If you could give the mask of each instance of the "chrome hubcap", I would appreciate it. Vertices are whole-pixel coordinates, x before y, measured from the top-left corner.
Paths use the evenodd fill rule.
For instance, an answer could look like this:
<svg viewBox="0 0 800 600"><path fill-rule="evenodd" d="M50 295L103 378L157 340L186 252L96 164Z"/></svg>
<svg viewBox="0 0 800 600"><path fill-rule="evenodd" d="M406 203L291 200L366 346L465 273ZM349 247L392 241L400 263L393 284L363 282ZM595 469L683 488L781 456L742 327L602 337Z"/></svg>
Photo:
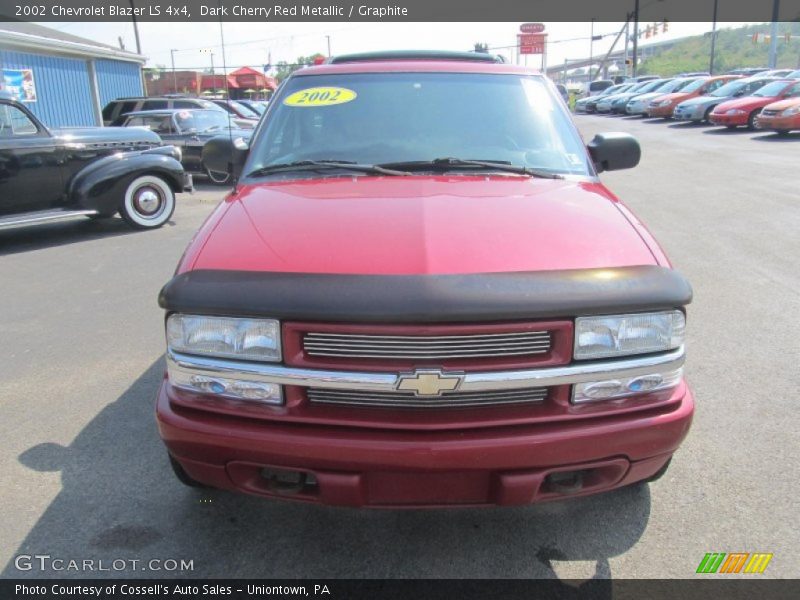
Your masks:
<svg viewBox="0 0 800 600"><path fill-rule="evenodd" d="M146 188L137 193L135 198L135 202L138 212L149 215L154 213L159 209L161 202L161 197L157 192L150 188Z"/></svg>

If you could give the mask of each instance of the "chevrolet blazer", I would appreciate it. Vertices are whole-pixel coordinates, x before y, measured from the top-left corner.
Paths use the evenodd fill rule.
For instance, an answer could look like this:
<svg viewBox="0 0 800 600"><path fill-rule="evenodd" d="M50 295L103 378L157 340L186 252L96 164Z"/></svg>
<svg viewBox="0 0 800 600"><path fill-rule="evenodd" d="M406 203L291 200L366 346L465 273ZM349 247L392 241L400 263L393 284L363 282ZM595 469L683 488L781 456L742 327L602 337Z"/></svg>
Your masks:
<svg viewBox="0 0 800 600"><path fill-rule="evenodd" d="M554 86L544 76L482 54L401 52L341 56L294 73L280 88L251 140L222 135L206 143L202 161L216 172L232 172L237 184L196 235L158 299L166 314L167 368L155 401L157 422L174 471L182 482L272 497L345 506L392 507L519 505L601 492L659 478L689 429L695 403L683 376L685 323L692 290L636 216L598 180L598 172L636 166L641 155L638 143L626 134L600 134L584 144Z"/></svg>

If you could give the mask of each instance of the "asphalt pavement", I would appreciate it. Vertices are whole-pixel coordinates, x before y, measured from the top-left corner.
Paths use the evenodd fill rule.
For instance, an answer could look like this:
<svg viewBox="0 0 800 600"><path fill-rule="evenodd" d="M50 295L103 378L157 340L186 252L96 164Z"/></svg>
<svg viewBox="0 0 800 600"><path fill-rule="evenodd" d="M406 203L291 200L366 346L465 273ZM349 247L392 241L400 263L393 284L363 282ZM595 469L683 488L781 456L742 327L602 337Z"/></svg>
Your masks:
<svg viewBox="0 0 800 600"><path fill-rule="evenodd" d="M327 508L182 487L172 476L153 418L153 397L163 370L163 316L155 298L194 233L225 192L204 185L194 196L181 196L172 222L153 232L132 232L118 219L103 222L75 221L0 232L0 480L0 566L3 577L431 577L690 578L706 552L773 552L765 577L800 577L797 459L800 454L800 377L800 198L797 185L800 133L786 136L626 118L576 116L587 142L596 131L627 131L638 137L644 154L639 168L601 175L603 180L649 227L696 292L688 313L688 377L697 398L697 414L691 431L662 481L598 496L521 508L406 511ZM69 569L70 561L92 560L95 571ZM40 569L38 563L55 559L64 570ZM171 561L191 561L191 570L172 569ZM48 555L52 558L27 561L26 555Z"/></svg>

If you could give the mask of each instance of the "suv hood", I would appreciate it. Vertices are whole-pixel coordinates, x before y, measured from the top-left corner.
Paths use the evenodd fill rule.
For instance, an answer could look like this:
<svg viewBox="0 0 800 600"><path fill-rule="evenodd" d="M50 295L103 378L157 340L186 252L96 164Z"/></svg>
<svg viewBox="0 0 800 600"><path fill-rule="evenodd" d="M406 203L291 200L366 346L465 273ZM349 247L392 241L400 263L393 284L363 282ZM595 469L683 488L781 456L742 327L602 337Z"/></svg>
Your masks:
<svg viewBox="0 0 800 600"><path fill-rule="evenodd" d="M215 214L203 230L211 231L194 260L181 268L320 273L377 274L445 274L598 268L658 264L649 248L618 206L619 202L600 183L534 179L515 176L416 176L382 177L361 176L265 183L240 187Z"/></svg>

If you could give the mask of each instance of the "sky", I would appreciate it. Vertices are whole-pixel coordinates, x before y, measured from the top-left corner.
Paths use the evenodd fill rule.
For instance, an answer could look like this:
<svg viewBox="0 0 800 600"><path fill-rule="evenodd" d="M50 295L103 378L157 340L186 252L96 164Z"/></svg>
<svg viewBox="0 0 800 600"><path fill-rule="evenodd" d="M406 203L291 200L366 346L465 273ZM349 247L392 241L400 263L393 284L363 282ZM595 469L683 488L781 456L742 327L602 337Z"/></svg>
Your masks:
<svg viewBox="0 0 800 600"><path fill-rule="evenodd" d="M271 60L272 65L282 60L293 64L299 56L328 52L328 40L332 54L380 50L417 49L470 50L475 43L486 43L495 52L514 62L513 51L507 47L514 45L520 23L242 23L225 23L222 27L225 43L225 63L229 70L245 65L261 68ZM219 72L223 63L220 24L215 22L186 24L139 22L142 53L149 58L146 66L162 65L170 70L173 48L176 69L205 69L210 67L213 53L214 66ZM545 23L549 41L547 61L549 65L560 64L566 59L583 59L589 57L592 23ZM136 50L133 26L129 23L42 23L42 25L116 46L121 38L127 50ZM670 23L668 32L647 40L640 38L640 44L711 32L711 23ZM603 35L603 39L592 44L593 56L602 58L624 23L595 22L594 35ZM528 56L528 66L539 68L541 64L541 56ZM722 23L719 28L736 27L746 23ZM623 37L616 47L620 49L624 43Z"/></svg>

